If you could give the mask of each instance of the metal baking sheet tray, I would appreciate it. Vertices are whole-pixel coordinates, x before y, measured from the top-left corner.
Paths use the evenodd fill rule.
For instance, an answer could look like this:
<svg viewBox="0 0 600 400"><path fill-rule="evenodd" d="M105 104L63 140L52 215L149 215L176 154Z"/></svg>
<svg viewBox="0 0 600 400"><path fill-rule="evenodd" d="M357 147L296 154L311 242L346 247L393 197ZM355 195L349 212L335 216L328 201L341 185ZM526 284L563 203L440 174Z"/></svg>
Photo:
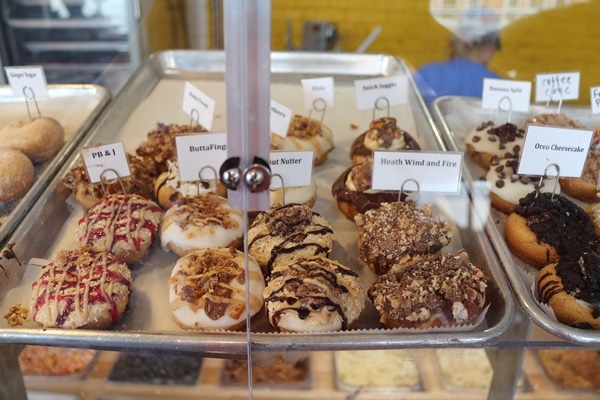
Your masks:
<svg viewBox="0 0 600 400"><path fill-rule="evenodd" d="M111 97L110 93L105 87L94 85L56 85L48 85L48 98L37 100L37 105L42 116L55 118L65 128L65 143L61 150L50 160L35 165L35 179L32 186L25 195L18 199L6 203L0 202L0 244L4 245L4 241L36 200L54 175L99 115L109 102ZM17 120L29 118L25 97L16 97L9 85L0 85L0 128L5 126ZM29 108L33 117L37 117L36 105L30 99Z"/></svg>
<svg viewBox="0 0 600 400"><path fill-rule="evenodd" d="M425 149L444 150L440 136L402 60L382 55L315 53L272 53L271 98L306 116L302 101L302 78L334 76L336 90L335 107L325 113L323 120L334 132L336 147L324 164L314 169L319 195L314 208L329 220L337 237L331 257L356 269L367 280L368 274L356 255L357 230L354 223L341 215L331 194L331 184L350 165L349 150L353 139L366 130L373 117L373 110L356 111L353 80L403 74L409 75L410 89L409 104L392 107L389 111L404 129L414 135ZM248 337L246 332L198 332L181 330L172 320L169 308L167 282L176 259L174 254L164 252L156 242L148 256L132 268L134 280L132 298L124 318L113 330L103 331L40 329L33 321L20 327L11 327L0 319L0 341L116 349L149 348L235 354L245 354ZM225 116L224 52L186 51L157 52L145 61L94 125L79 146L122 141L128 151L133 152L157 122L187 124L191 118L182 111L183 88L187 80L217 101L213 132L225 132ZM513 304L505 278L483 230L461 229L453 243L463 246L491 277L487 295L491 305L482 323L470 331L392 333L380 325L370 301L355 330L320 334L278 334L269 327L264 314L260 313L252 321L251 339L254 350L312 350L408 347L482 346L498 342L512 323ZM73 152L11 239L20 258L26 261L33 257L51 259L59 250L76 247L75 226L83 211L59 184L61 178L78 161L78 152ZM16 303L28 304L32 280L40 274L35 268L27 267L22 278L11 283L12 288L0 302L2 313ZM469 204L462 204L460 209L469 210Z"/></svg>
<svg viewBox="0 0 600 400"><path fill-rule="evenodd" d="M486 226L486 230L501 262L510 284L521 306L533 321L543 329L558 338L581 345L600 345L600 331L591 331L573 328L561 323L543 311L538 304L532 291L532 286L538 270L514 256L508 248L504 239L504 224L506 217L503 213L491 208ZM509 115L505 112L497 112L493 110L485 110L481 108L481 100L467 97L447 96L435 100L432 106L432 113L438 124L449 150L460 151L465 151L464 137L478 125L483 122L490 120L494 120L500 123L506 122ZM544 105L531 105L528 113L522 112L512 112L509 120L519 126L523 126L527 118L544 113L555 113L559 111L581 122L589 129L594 129L600 126L600 115L594 115L589 108L580 107L562 104L560 111L555 103L548 106ZM469 157L465 157L466 172L465 176L473 181L485 176L485 170L477 166ZM577 200L572 200L584 208L585 204Z"/></svg>

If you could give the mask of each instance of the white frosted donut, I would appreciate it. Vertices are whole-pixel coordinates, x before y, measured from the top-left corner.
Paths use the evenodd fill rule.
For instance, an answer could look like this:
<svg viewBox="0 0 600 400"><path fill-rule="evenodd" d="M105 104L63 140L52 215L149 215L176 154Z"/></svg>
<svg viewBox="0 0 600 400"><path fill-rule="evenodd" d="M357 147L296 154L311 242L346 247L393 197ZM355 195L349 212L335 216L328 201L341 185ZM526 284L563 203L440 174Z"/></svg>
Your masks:
<svg viewBox="0 0 600 400"><path fill-rule="evenodd" d="M244 232L243 223L243 214L241 210L236 210L229 206L226 199L213 193L208 193L195 197L182 199L164 213L160 228L161 244L165 251L172 251L181 257L190 251L207 248L230 247L236 248L241 246Z"/></svg>
<svg viewBox="0 0 600 400"><path fill-rule="evenodd" d="M330 128L318 121L310 118L298 115L294 115L285 138L272 133L270 142L272 150L294 151L295 150L312 150L314 153L314 165L320 165L325 161L328 155L334 149L334 142L333 133Z"/></svg>
<svg viewBox="0 0 600 400"><path fill-rule="evenodd" d="M519 128L514 124L508 122L500 125L496 125L491 121L479 125L465 137L465 142L468 154L472 157L476 164L483 168L488 169L492 158L519 158L524 142L525 133L524 129Z"/></svg>
<svg viewBox="0 0 600 400"><path fill-rule="evenodd" d="M61 124L53 118L45 117L31 119L24 119L16 121L6 126L0 130L0 147L9 147L19 150L29 157L32 162L36 163L45 161L51 158L60 150L64 143L65 137L65 131Z"/></svg>
<svg viewBox="0 0 600 400"><path fill-rule="evenodd" d="M171 311L177 324L184 329L211 330L233 330L243 325L246 320L246 301L245 264L244 253L231 248L214 248L194 251L179 259L174 266L169 282L169 298ZM260 267L252 257L248 256L249 298L249 315L253 316L263 307L263 301L262 292L265 286L264 280Z"/></svg>
<svg viewBox="0 0 600 400"><path fill-rule="evenodd" d="M7 148L0 148L0 202L8 202L16 199L24 195L29 189L33 183L35 171L34 167L30 159L24 154L18 150Z"/></svg>
<svg viewBox="0 0 600 400"><path fill-rule="evenodd" d="M272 206L276 204L300 204L312 207L316 201L317 195L317 186L313 178L310 185L306 186L290 187L285 187L282 195L282 188L270 190L270 205Z"/></svg>

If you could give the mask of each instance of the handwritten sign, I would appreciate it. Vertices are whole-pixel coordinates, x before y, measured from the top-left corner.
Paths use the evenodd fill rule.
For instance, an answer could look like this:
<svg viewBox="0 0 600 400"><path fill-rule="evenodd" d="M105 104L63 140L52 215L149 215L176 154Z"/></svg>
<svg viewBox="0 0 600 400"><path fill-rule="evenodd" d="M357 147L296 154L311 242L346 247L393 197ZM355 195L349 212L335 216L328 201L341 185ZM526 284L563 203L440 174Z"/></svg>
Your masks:
<svg viewBox="0 0 600 400"><path fill-rule="evenodd" d="M408 103L408 80L406 76L397 76L359 80L355 81L356 104L358 110L366 110L375 108L384 109L383 106L389 105L390 106L399 105Z"/></svg>
<svg viewBox="0 0 600 400"><path fill-rule="evenodd" d="M570 72L568 73L560 73L538 74L536 76L536 102L550 101L571 100L578 99L579 95L580 76L580 72Z"/></svg>
<svg viewBox="0 0 600 400"><path fill-rule="evenodd" d="M590 95L592 114L596 114L600 113L600 86L596 86L598 87L591 87L590 90Z"/></svg>
<svg viewBox="0 0 600 400"><path fill-rule="evenodd" d="M127 177L131 175L127 156L124 147L122 143L115 143L105 145L81 149L81 155L88 174L89 179L91 183L100 183L102 182L109 183L114 180Z"/></svg>

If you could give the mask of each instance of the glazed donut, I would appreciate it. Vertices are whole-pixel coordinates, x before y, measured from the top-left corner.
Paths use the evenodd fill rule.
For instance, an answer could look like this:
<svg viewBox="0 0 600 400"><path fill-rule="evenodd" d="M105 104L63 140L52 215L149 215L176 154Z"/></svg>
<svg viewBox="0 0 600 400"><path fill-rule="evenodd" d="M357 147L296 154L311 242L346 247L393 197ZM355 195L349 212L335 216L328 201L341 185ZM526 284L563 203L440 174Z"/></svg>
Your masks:
<svg viewBox="0 0 600 400"><path fill-rule="evenodd" d="M395 117L383 117L371 122L368 130L360 135L353 141L350 151L350 158L354 164L360 164L372 160L374 151L383 150L421 150L420 146L416 140L407 132L397 127L397 122Z"/></svg>
<svg viewBox="0 0 600 400"><path fill-rule="evenodd" d="M20 151L9 148L0 148L0 158L2 161L0 164L0 202L9 202L19 198L25 194L33 184L35 169L31 160L24 154Z"/></svg>
<svg viewBox="0 0 600 400"><path fill-rule="evenodd" d="M171 251L181 257L191 251L208 248L229 247L238 248L242 246L244 230L242 211L231 208L226 199L213 193L207 193L196 197L184 198L166 211L163 215L160 227L161 244L165 251Z"/></svg>
<svg viewBox="0 0 600 400"><path fill-rule="evenodd" d="M514 212L508 215L505 225L505 236L506 244L512 252L524 261L535 267L540 268L558 260L559 257L577 255L596 248L600 242L600 238L594 233L594 225L588 214L580 207L563 196L546 193L532 192L519 201L519 205Z"/></svg>
<svg viewBox="0 0 600 400"><path fill-rule="evenodd" d="M497 126L491 121L487 121L478 126L465 137L465 141L467 152L478 166L487 170L490 166L492 157L503 158L519 158L522 147L524 143L525 131L511 123L507 123Z"/></svg>
<svg viewBox="0 0 600 400"><path fill-rule="evenodd" d="M209 330L235 330L242 326L246 320L246 311L245 257L243 253L233 248L213 248L193 251L178 259L173 269L169 282L169 300L172 314L177 324L184 329ZM248 257L249 299L249 315L253 316L263 307L263 301L262 292L265 286L264 279L260 267L252 257Z"/></svg>
<svg viewBox="0 0 600 400"><path fill-rule="evenodd" d="M65 328L104 329L114 326L124 313L129 300L132 281L130 270L123 261L111 253L96 251L88 247L77 248L77 249L60 251L55 260L44 266L41 275L33 282L30 306L33 319L45 328Z"/></svg>
<svg viewBox="0 0 600 400"><path fill-rule="evenodd" d="M295 256L322 255L327 256L331 251L334 241L334 235L331 225L319 214L307 206L298 204L288 204L283 206L276 205L258 215L249 227L248 234L248 253L255 258L263 270L265 277L269 275L274 266L279 263L288 264Z"/></svg>
<svg viewBox="0 0 600 400"><path fill-rule="evenodd" d="M339 210L349 219L354 220L356 215L364 213L370 209L378 207L380 203L398 201L399 197L399 191L377 191L371 189L372 163L373 162L369 161L362 164L353 165L345 170L334 182L332 186L332 195Z"/></svg>
<svg viewBox="0 0 600 400"><path fill-rule="evenodd" d="M598 267L600 263L600 256L594 252L585 252L577 257L563 257L556 262L551 263L541 268L537 280L537 291L541 302L550 306L559 321L569 326L584 329L600 330L600 271Z"/></svg>
<svg viewBox="0 0 600 400"><path fill-rule="evenodd" d="M301 150L312 150L314 155L314 165L317 166L323 164L334 147L334 142L333 133L329 127L314 119L298 115L294 115L290 123L287 134L285 138L275 134L271 134L270 143L271 150L282 150L286 151Z"/></svg>
<svg viewBox="0 0 600 400"><path fill-rule="evenodd" d="M446 255L437 257L415 258L412 263L406 264L402 269L392 269L385 274L379 276L368 290L368 294L380 316L380 322L388 328L412 328L423 329L443 326L448 327L469 324L478 318L484 307L486 299L487 275L470 261L467 253L463 250L454 255Z"/></svg>
<svg viewBox="0 0 600 400"><path fill-rule="evenodd" d="M438 253L441 249L450 243L452 236L451 227L443 217L433 215L431 205L417 206L413 201L403 202L382 203L378 208L373 208L362 214L357 215L355 219L358 226L359 232L357 243L358 257L367 264L369 268L379 275L387 272L396 264L406 259L417 255Z"/></svg>
<svg viewBox="0 0 600 400"><path fill-rule="evenodd" d="M107 194L123 194L123 192L131 194L138 194L149 199L153 199L153 184L154 178L153 171L147 167L142 160L133 155L128 153L127 156L129 164L131 175L128 177L121 178L117 181L104 184L99 183L91 184L84 164L82 160L74 166L61 180L61 184L66 188L71 190L74 200L86 210L99 201Z"/></svg>
<svg viewBox="0 0 600 400"><path fill-rule="evenodd" d="M303 256L292 260L289 264L279 263L274 266L263 293L265 301L265 308L269 322L278 332L320 332L344 330L350 329L363 311L365 304L365 299L360 278L356 272L338 262L322 256Z"/></svg>
<svg viewBox="0 0 600 400"><path fill-rule="evenodd" d="M57 120L47 117L40 117L33 119L24 119L16 121L6 126L0 130L0 147L5 147L17 149L30 158L32 162L37 163L48 160L58 153L64 144L65 140L65 132L63 127Z"/></svg>
<svg viewBox="0 0 600 400"><path fill-rule="evenodd" d="M117 194L108 196L91 207L78 222L77 238L81 246L89 245L93 250L111 252L129 264L139 261L147 254L155 239L162 214L161 208L153 201L138 195Z"/></svg>

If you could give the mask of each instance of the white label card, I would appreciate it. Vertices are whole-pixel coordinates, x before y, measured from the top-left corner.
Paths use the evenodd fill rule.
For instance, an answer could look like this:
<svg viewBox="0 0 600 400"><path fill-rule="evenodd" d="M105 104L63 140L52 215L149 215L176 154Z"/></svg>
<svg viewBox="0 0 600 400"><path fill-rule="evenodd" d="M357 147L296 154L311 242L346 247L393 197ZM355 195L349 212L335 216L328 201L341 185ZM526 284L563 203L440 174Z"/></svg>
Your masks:
<svg viewBox="0 0 600 400"><path fill-rule="evenodd" d="M553 164L559 165L559 177L570 177L577 178L581 177L584 165L593 135L593 131L534 125L528 125L517 173L525 175L550 176L556 176L556 168L548 168Z"/></svg>
<svg viewBox="0 0 600 400"><path fill-rule="evenodd" d="M305 79L301 80L304 96L304 108L308 110L323 111L334 107L334 79L331 77L324 77L326 78Z"/></svg>
<svg viewBox="0 0 600 400"><path fill-rule="evenodd" d="M355 80L355 87L357 110L365 110L377 108L381 110L385 110L387 106L394 106L408 103L408 80L406 76L397 76L359 80Z"/></svg>
<svg viewBox="0 0 600 400"><path fill-rule="evenodd" d="M19 98L24 97L29 100L40 99L49 97L46 78L44 72L43 67L39 66L29 66L27 67L5 67L6 75L14 96Z"/></svg>
<svg viewBox="0 0 600 400"><path fill-rule="evenodd" d="M281 188L281 179L273 176L278 173L283 180L284 187L290 187L307 186L311 184L313 169L313 158L314 156L312 151L272 151L270 154L270 165L272 176L270 188L275 189Z"/></svg>
<svg viewBox="0 0 600 400"><path fill-rule="evenodd" d="M185 83L183 102L183 111L189 115L190 115L193 120L201 125L209 131L212 129L212 125L215 107L215 100L208 96L189 82Z"/></svg>
<svg viewBox="0 0 600 400"><path fill-rule="evenodd" d="M270 105L270 128L271 132L276 134L282 137L286 137L293 114L293 110L274 100L271 100Z"/></svg>
<svg viewBox="0 0 600 400"><path fill-rule="evenodd" d="M551 101L557 102L561 100L573 100L578 99L579 95L580 76L580 72L570 72L566 73L558 73L536 74L536 102Z"/></svg>
<svg viewBox="0 0 600 400"><path fill-rule="evenodd" d="M374 151L373 156L372 189L377 190L392 190L397 191L402 189L403 183L410 179L417 181L421 192L429 192L458 193L462 176L463 152L435 152L413 151ZM414 190L415 186L408 186L404 189Z"/></svg>
<svg viewBox="0 0 600 400"><path fill-rule="evenodd" d="M591 86L590 91L591 109L593 114L596 114L600 113L600 86L595 86L597 87L592 87Z"/></svg>
<svg viewBox="0 0 600 400"><path fill-rule="evenodd" d="M513 111L518 111L529 112L531 89L532 84L528 81L514 81L506 79L497 79L485 78L483 83L482 108L489 109L499 110L508 112Z"/></svg>
<svg viewBox="0 0 600 400"><path fill-rule="evenodd" d="M202 180L213 180L218 178L218 172L221 166L227 159L227 133L200 133L202 134L184 135L175 136L176 143L177 155L179 166L180 180L183 182L190 182ZM206 170L211 168L215 171Z"/></svg>
<svg viewBox="0 0 600 400"><path fill-rule="evenodd" d="M124 178L131 175L127 155L123 143L117 143L81 149L81 154L91 183L102 183L100 182L110 183L119 178Z"/></svg>

